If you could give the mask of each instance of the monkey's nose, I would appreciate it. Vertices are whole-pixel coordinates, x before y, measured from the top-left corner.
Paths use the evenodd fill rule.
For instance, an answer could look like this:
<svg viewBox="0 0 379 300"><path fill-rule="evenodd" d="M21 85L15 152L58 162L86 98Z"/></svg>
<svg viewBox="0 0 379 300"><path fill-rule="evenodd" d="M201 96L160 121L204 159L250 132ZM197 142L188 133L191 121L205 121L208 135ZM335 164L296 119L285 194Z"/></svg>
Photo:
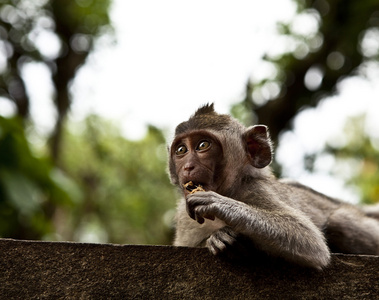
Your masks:
<svg viewBox="0 0 379 300"><path fill-rule="evenodd" d="M187 171L191 171L196 167L192 164L187 163L186 165L185 163L184 170Z"/></svg>

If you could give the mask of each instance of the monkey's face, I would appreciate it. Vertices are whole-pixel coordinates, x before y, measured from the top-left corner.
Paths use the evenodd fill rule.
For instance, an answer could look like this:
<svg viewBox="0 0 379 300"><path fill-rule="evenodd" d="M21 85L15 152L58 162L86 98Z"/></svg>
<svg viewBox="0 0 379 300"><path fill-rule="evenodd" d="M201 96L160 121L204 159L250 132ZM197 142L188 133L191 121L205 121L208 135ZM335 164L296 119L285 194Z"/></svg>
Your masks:
<svg viewBox="0 0 379 300"><path fill-rule="evenodd" d="M218 139L208 131L200 130L177 136L173 142L171 148L171 172L175 172L178 182L177 182L181 187L186 183L191 181L195 184L199 184L207 191L217 191L220 184L220 177L222 169L223 151L220 143ZM184 189L183 189L184 193L189 193Z"/></svg>

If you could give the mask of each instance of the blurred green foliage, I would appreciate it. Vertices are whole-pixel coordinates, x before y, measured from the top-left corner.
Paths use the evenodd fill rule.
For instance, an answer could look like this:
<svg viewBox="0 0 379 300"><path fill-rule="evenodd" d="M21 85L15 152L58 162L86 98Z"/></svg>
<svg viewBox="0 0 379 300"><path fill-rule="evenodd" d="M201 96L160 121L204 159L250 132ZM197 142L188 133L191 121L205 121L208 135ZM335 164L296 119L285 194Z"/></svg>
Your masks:
<svg viewBox="0 0 379 300"><path fill-rule="evenodd" d="M325 152L333 154L336 159L337 164L346 164L350 165L347 178L348 183L358 187L361 193L361 202L367 204L371 204L379 202L379 138L378 137L369 136L365 131L366 115L361 115L361 116L349 119L346 124L343 135L346 141L341 147L334 147L330 145L326 147ZM334 173L338 176L338 171Z"/></svg>
<svg viewBox="0 0 379 300"><path fill-rule="evenodd" d="M63 167L58 170L46 156L37 155L33 152L44 153L43 149L32 150L28 142L20 118L0 118L0 237L7 237L29 239L70 240L86 242L103 242L145 244L171 244L173 229L173 209L178 196L172 186L166 173L167 157L166 143L162 131L150 126L145 137L137 141L131 141L124 138L117 127L95 115L91 115L81 123L69 123L68 129L64 131L64 143L61 154Z"/></svg>
<svg viewBox="0 0 379 300"><path fill-rule="evenodd" d="M98 242L167 244L171 242L173 209L177 195L166 174L167 152L163 134L158 128L150 127L145 137L137 141L128 140L122 136L117 126L93 114L81 123L65 123L71 104L70 83L93 49L97 38L111 32L109 12L111 0L0 0L0 96L15 104L17 117L0 118L0 237ZM378 37L379 26L379 5L377 1L367 0L357 1L297 0L298 16L288 24L280 24L278 28L282 35L277 48L283 52L268 52L264 59L273 71L267 78L257 80L253 78L247 83L245 100L232 109L232 113L248 125L259 121L269 126L275 142L283 130L290 129L294 117L306 107L316 106L321 100L335 92L338 82L347 76L366 76L367 67L378 64L379 53L364 45ZM359 120L352 120L346 133L348 142L337 148L328 147L326 151L333 154L338 162L354 162L358 167L348 180L362 189L363 202L379 201L378 176L378 141L365 133ZM52 97L57 113L55 128L44 146L34 144L29 121L30 100L22 71L30 63L43 63L50 72L53 90ZM312 32L304 33L295 23L305 16L313 20L316 25ZM323 77L320 82L305 79L315 71ZM47 36L56 43L45 47L41 41Z"/></svg>
<svg viewBox="0 0 379 300"><path fill-rule="evenodd" d="M0 236L4 237L23 238L27 238L31 239L40 238L54 230L51 223L51 211L55 206L70 207L72 203L72 195L67 184L71 182L63 176L59 177L59 172L47 158L35 156L31 151L19 118L6 118L0 117Z"/></svg>
<svg viewBox="0 0 379 300"><path fill-rule="evenodd" d="M50 73L53 92L51 96L56 108L57 116L54 129L49 140L51 156L55 164L59 164L60 144L64 123L71 104L71 98L69 90L71 80L75 77L78 70L85 62L90 52L94 49L96 39L107 34L109 36L112 31L109 14L111 0L0 0L0 56L4 59L0 59L0 96L11 101L15 105L17 114L25 120L29 118L30 108L30 97L23 73L24 69L29 65L38 63L44 65Z"/></svg>
<svg viewBox="0 0 379 300"><path fill-rule="evenodd" d="M379 54L377 43L379 36L379 2L374 0L351 1L335 0L293 0L297 8L297 15L288 22L278 24L278 30L279 36L276 40L276 44L266 53L262 64L269 75L262 78L261 74L253 74L246 87L246 95L244 100L236 106L242 105L251 116L244 114L244 119L255 123L259 122L267 125L270 129L271 136L276 143L281 132L291 129L293 120L299 112L307 108L316 106L327 97L336 94L339 81L351 76L359 76L366 77L370 69L379 67ZM236 111L242 111L237 107Z"/></svg>
<svg viewBox="0 0 379 300"><path fill-rule="evenodd" d="M151 127L142 141L129 141L122 137L116 128L95 116L90 116L84 124L69 125L70 129L65 129L66 116L71 105L70 84L80 66L84 64L99 37L112 34L109 12L112 0L0 0L0 66L0 96L12 102L16 109L17 118L0 118L0 237L132 243L170 243L171 227L170 209L175 206L176 195L169 182L166 172L166 150L162 133L157 129ZM57 113L55 128L45 141L47 146L33 145L28 141L34 141L32 125L29 119L30 97L23 73L24 68L33 63L45 64L51 75L52 97ZM49 47L45 46L49 38ZM62 146L63 135L65 139Z"/></svg>
<svg viewBox="0 0 379 300"><path fill-rule="evenodd" d="M138 141L129 141L122 136L117 127L95 115L90 115L83 124L77 124L65 133L64 144L62 151L62 162L65 172L79 184L83 192L83 200L73 208L65 212L71 221L69 229L66 223L60 231L63 239L86 240L86 235L91 234L92 229L98 229L100 242L166 244L171 242L172 226L171 210L175 205L176 194L166 174L167 154L166 143L161 131L154 127L150 127L145 137Z"/></svg>
<svg viewBox="0 0 379 300"><path fill-rule="evenodd" d="M278 24L279 35L276 45L265 54L262 63L268 73L264 78L259 74L253 74L246 87L245 99L233 107L232 113L247 124L262 123L268 126L275 146L279 145L279 135L285 131L293 128L293 121L300 112L306 109L315 107L320 103L338 92L339 83L349 77L359 76L367 79L379 69L379 2L371 0L353 1L333 0L293 0L297 8L296 16L288 22ZM324 151L334 154L340 161L352 162L358 159L362 162L362 168L356 168L350 182L358 187L362 192L364 202L372 202L379 201L378 192L379 179L375 174L373 166L379 166L378 147L372 147L376 139L368 134L353 120L346 126L355 127L356 136L349 140L350 133L340 133L347 136L349 143L333 150L329 148ZM304 158L306 166L312 171L312 164L321 153L315 153ZM281 175L281 165L274 160L273 166L277 176ZM325 124L335 122L331 119L321 121ZM344 177L343 173L334 175Z"/></svg>

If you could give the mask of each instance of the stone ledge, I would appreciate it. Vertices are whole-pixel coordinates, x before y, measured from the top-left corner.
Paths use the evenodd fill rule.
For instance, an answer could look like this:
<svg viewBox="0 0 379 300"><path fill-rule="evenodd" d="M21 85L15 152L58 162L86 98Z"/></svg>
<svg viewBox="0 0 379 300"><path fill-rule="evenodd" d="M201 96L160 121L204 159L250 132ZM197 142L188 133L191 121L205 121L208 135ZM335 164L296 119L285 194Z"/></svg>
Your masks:
<svg viewBox="0 0 379 300"><path fill-rule="evenodd" d="M379 256L338 255L334 253L330 267L321 272L292 265L288 263L263 257L244 264L232 263L213 256L206 249L164 246L149 246L71 243L26 241L0 239L0 299L9 299L164 299L300 299L378 299L379 291Z"/></svg>

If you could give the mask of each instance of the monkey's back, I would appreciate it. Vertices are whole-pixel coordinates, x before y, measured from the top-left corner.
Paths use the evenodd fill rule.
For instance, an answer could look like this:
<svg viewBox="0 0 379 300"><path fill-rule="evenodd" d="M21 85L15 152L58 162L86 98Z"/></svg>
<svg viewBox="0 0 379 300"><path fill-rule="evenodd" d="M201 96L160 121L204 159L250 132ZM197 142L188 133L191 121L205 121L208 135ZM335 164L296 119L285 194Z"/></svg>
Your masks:
<svg viewBox="0 0 379 300"><path fill-rule="evenodd" d="M355 210L359 208L354 207L354 206L337 199L327 196L326 195L316 191L309 187L301 184L295 181L291 181L286 179L279 180L279 182L289 188L290 197L293 202L296 203L296 208L300 210L304 213L321 229L325 229L329 217L334 211L342 206L348 206Z"/></svg>

